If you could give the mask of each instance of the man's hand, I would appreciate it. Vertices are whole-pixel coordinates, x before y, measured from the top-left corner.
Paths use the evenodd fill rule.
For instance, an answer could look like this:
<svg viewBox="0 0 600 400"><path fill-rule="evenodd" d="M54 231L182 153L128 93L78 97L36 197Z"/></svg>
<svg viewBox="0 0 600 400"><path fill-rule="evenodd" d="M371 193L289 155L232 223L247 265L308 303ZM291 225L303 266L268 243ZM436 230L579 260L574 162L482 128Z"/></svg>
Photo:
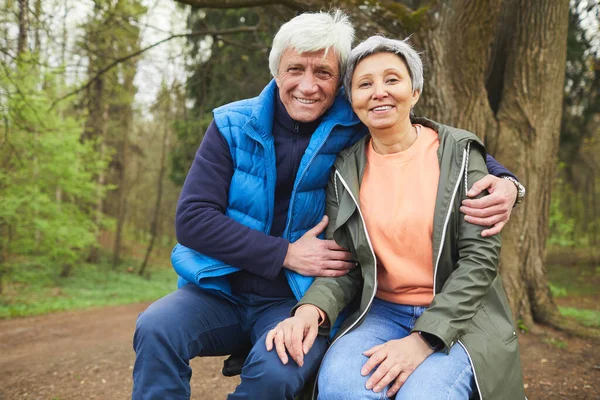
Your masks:
<svg viewBox="0 0 600 400"><path fill-rule="evenodd" d="M484 237L494 235L500 232L509 219L517 197L517 189L514 183L508 180L489 175L474 183L471 189L467 192L467 196L474 197L480 194L483 190L487 189L490 194L479 199L469 199L463 200L460 210L465 216L466 221L477 225L486 226L490 226L490 228L483 231L481 235Z"/></svg>
<svg viewBox="0 0 600 400"><path fill-rule="evenodd" d="M306 276L338 277L344 275L351 269L355 267L356 263L352 261L352 254L332 240L322 240L317 237L326 227L328 223L328 217L324 216L321 222L313 228L305 233L300 239L295 242L290 244L284 261L283 266L300 274Z"/></svg>
<svg viewBox="0 0 600 400"><path fill-rule="evenodd" d="M362 354L370 358L361 369L361 375L366 376L376 367L375 371L366 383L366 388L371 389L375 392L379 392L393 381L395 381L385 395L390 398L395 395L410 375L433 351L418 333L414 332L403 339L391 340L385 343L371 348Z"/></svg>
<svg viewBox="0 0 600 400"><path fill-rule="evenodd" d="M287 351L295 362L302 368L304 355L308 353L314 343L318 333L319 312L317 306L303 306L297 310L294 316L286 319L279 324L267 334L265 343L267 351L271 351L274 343L278 355L283 364L287 364L288 360Z"/></svg>

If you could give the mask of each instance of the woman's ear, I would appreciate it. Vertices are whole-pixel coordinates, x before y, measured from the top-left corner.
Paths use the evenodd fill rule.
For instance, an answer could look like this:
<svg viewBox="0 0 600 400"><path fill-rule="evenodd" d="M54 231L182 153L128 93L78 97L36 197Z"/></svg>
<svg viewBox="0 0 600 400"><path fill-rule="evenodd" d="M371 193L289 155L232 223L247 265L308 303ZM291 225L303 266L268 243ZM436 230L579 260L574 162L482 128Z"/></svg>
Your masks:
<svg viewBox="0 0 600 400"><path fill-rule="evenodd" d="M418 90L414 90L412 96L411 104L411 108L413 108L416 104L418 101L420 97L420 91Z"/></svg>

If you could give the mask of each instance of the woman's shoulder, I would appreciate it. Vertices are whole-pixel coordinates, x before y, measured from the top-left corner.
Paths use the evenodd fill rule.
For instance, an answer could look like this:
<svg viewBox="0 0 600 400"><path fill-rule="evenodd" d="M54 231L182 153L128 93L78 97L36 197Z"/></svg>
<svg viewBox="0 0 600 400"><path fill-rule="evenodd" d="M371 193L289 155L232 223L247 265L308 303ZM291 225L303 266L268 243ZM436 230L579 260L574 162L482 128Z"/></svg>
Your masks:
<svg viewBox="0 0 600 400"><path fill-rule="evenodd" d="M370 135L368 134L359 140L351 146L339 152L336 159L335 163L336 167L341 165L350 158L354 158L358 156L364 155L365 148L366 144L370 139Z"/></svg>
<svg viewBox="0 0 600 400"><path fill-rule="evenodd" d="M474 133L463 129L448 125L443 124L427 118L421 117L415 117L411 118L412 123L417 123L434 130L437 132L441 143L446 141L455 142L464 146L471 142L474 142L483 147L485 147L481 139Z"/></svg>

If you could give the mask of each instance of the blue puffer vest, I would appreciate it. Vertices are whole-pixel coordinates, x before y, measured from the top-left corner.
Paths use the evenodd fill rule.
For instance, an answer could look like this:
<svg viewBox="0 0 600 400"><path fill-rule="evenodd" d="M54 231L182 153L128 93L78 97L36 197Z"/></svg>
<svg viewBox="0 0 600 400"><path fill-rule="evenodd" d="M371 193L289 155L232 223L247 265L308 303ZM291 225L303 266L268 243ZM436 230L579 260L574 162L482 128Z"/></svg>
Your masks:
<svg viewBox="0 0 600 400"><path fill-rule="evenodd" d="M231 180L226 215L238 222L269 235L273 218L276 171L274 140L272 134L276 96L276 84L274 80L269 83L258 97L232 103L213 110L215 123L229 145L233 162L234 173ZM339 94L330 110L322 117L322 122L312 136L299 167L290 201L286 227L283 236L291 242L295 241L320 221L325 211L325 188L337 153L352 144L365 135L366 130L352 111L343 94ZM172 253L172 263L179 277L178 287L189 282L206 289L219 290L232 299L231 288L225 276L240 269L177 244ZM298 300L312 283L313 278L303 276L285 269L286 277L294 294Z"/></svg>

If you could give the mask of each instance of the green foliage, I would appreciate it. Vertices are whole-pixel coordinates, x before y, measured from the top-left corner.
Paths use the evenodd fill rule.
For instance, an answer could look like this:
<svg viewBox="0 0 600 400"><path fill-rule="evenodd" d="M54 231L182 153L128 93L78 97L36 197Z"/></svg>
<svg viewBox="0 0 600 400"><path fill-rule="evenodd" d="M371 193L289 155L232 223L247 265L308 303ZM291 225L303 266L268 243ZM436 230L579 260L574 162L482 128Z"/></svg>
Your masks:
<svg viewBox="0 0 600 400"><path fill-rule="evenodd" d="M522 319L519 319L517 322L517 328L518 328L520 332L525 334L529 332L529 329Z"/></svg>
<svg viewBox="0 0 600 400"><path fill-rule="evenodd" d="M81 143L82 122L74 117L62 117L58 111L49 109L58 83L52 75L40 77L34 63L28 63L28 68L22 67L11 71L6 68L0 69L0 86L6 90L6 96L1 99L0 118L4 120L4 144L0 149L0 192L0 229L0 239L7 254L44 254L49 261L60 261L64 264L74 264L82 258L82 250L90 246L95 240L93 233L96 228L90 211L97 196L102 194L103 189L94 184L93 177L106 167L106 163L93 150L92 143Z"/></svg>
<svg viewBox="0 0 600 400"><path fill-rule="evenodd" d="M28 259L12 266L0 304L0 318L8 318L43 314L51 312L88 308L109 306L155 300L174 290L176 286L176 276L171 268L150 268L151 279L145 279L132 272L127 272L128 265L133 266L133 261L126 261L119 270L113 270L111 264L82 264L77 266L71 276L64 278L59 276L59 265L50 264L44 258Z"/></svg>
<svg viewBox="0 0 600 400"><path fill-rule="evenodd" d="M562 297L566 297L568 294L567 289L564 288L559 286L552 283L549 283L549 287L553 297L557 298Z"/></svg>
<svg viewBox="0 0 600 400"><path fill-rule="evenodd" d="M559 307L559 310L562 315L576 319L584 325L589 327L600 328L600 311L594 310L582 309L570 307Z"/></svg>
<svg viewBox="0 0 600 400"><path fill-rule="evenodd" d="M245 26L258 28L255 34L242 33L238 34L206 37L190 37L191 52L196 55L195 60L189 71L191 75L187 83L187 93L193 104L190 114L183 120L179 120L176 125L177 140L170 158L172 167L170 177L176 184L181 184L187 173L205 131L212 119L212 109L231 102L257 96L271 78L268 65L268 56L272 40L279 27L288 19L293 16L288 9L274 6L262 8L246 8L223 10L193 10L188 19L188 28L192 31L198 31L209 28L213 30L222 30Z"/></svg>
<svg viewBox="0 0 600 400"><path fill-rule="evenodd" d="M549 344L558 348L562 350L563 349L567 348L567 342L559 339L553 338L545 338L544 337L543 342Z"/></svg>
<svg viewBox="0 0 600 400"><path fill-rule="evenodd" d="M574 218L566 216L563 210L561 198L560 194L555 191L551 201L550 208L549 217L550 233L548 241L548 245L571 246L575 245L574 233L575 223Z"/></svg>

